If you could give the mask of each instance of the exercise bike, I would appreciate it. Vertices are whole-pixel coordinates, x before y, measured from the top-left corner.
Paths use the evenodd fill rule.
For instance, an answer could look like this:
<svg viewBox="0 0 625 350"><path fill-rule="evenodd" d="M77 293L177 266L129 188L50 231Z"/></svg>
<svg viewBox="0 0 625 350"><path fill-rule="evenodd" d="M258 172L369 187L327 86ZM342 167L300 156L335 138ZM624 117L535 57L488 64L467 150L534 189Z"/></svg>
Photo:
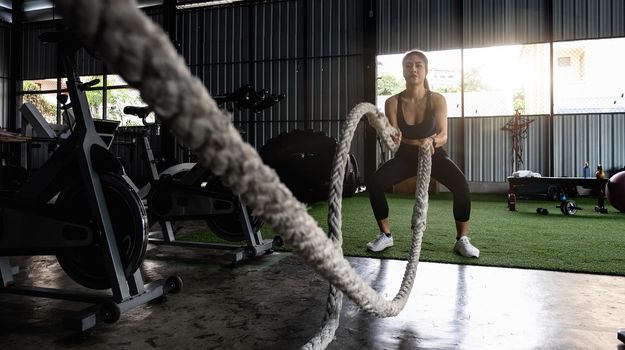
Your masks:
<svg viewBox="0 0 625 350"><path fill-rule="evenodd" d="M40 38L43 42L56 43L62 55L75 123L71 135L61 141L47 162L18 190L0 195L0 292L92 303L90 307L66 320L66 326L81 331L88 331L100 322L116 322L122 313L153 300L164 300L167 294L181 290L182 281L174 276L144 284L140 269L148 244L147 212L135 189L124 179L124 169L96 132L84 91L98 82L81 82L76 72L75 54L80 47L77 39L65 32L43 33ZM111 289L111 296L104 293L72 292L71 290L20 285L12 278L20 269L11 265L8 256L55 255L63 271L75 282L89 289L98 290Z"/></svg>
<svg viewBox="0 0 625 350"><path fill-rule="evenodd" d="M218 177L196 163L183 163L172 166L159 173L156 159L150 145L149 130L154 130L154 124L146 121L151 111L148 107L127 106L123 109L125 114L136 116L142 120L144 128L130 128L124 131L118 131L119 135L135 139L130 144L138 144L144 152L150 175L150 181L137 192L147 205L150 223L158 223L161 229L150 234L149 242L155 244L205 248L224 251L231 262L235 263L272 252L274 245L278 246L283 244L278 236L272 240L262 238L260 230L263 223L258 217L252 216L250 212L232 192L222 183ZM220 106L231 104L240 109L246 109L256 114L282 100L283 95L270 94L265 91L257 92L250 86L246 85L230 94L214 97ZM205 220L209 229L221 239L232 242L240 242L245 241L245 245L192 242L175 240L174 222L194 220Z"/></svg>

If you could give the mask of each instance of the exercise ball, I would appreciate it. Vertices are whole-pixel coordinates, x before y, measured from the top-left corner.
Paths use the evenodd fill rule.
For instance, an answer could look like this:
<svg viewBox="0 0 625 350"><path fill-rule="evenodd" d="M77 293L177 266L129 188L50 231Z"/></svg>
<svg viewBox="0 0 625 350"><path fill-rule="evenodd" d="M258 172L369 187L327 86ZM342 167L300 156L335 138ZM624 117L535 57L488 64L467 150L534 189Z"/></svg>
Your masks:
<svg viewBox="0 0 625 350"><path fill-rule="evenodd" d="M625 171L622 171L610 177L606 187L606 197L613 207L621 212L625 213Z"/></svg>

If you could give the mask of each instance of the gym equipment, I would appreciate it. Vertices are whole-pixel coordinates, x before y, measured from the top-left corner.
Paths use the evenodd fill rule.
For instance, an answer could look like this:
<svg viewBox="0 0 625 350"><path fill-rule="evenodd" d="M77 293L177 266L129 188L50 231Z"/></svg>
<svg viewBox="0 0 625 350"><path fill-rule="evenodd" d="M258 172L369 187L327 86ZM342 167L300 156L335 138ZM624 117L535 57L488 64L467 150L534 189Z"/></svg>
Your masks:
<svg viewBox="0 0 625 350"><path fill-rule="evenodd" d="M219 106L226 107L231 105L236 107L241 110L248 110L253 113L257 114L279 102L284 98L285 94L271 94L265 89L257 91L250 85L246 84L235 91L231 93L223 95L214 95L213 97L215 101Z"/></svg>
<svg viewBox="0 0 625 350"><path fill-rule="evenodd" d="M514 193L509 193L508 196L508 203L507 208L508 206L509 211L516 211L516 194Z"/></svg>
<svg viewBox="0 0 625 350"><path fill-rule="evenodd" d="M328 199L330 177L332 170L332 162L337 146L336 141L322 132L297 129L283 134L271 139L260 149L259 153L264 162L278 173L282 182L291 190L296 198L302 202L309 203ZM347 197L354 195L358 186L358 169L355 157L349 153L342 196Z"/></svg>
<svg viewBox="0 0 625 350"><path fill-rule="evenodd" d="M609 181L606 187L606 196L611 205L616 209L625 214L625 171L621 171L610 177Z"/></svg>
<svg viewBox="0 0 625 350"><path fill-rule="evenodd" d="M150 235L150 243L225 250L231 262L235 263L272 252L274 245L280 246L282 241L278 238L273 240L263 239L260 232L263 222L257 217L251 215L251 211L242 204L238 196L235 196L229 188L223 185L220 179L208 170L195 163L183 163L172 166L164 170L159 174L156 160L149 141L149 131L153 124L145 121L151 111L146 107L127 106L123 109L125 114L138 116L146 127L128 128L117 133L121 136L131 137L135 139L131 144L138 144L144 151L151 177L149 182L138 191L147 205L150 224L159 223L161 230ZM267 108L281 100L283 95L276 95L265 92L257 92L247 84L230 94L220 96L215 100L221 105L231 103L238 108L251 110L257 114L261 108ZM176 221L203 219L212 232L222 239L232 242L247 242L244 246L239 245L176 241L173 225Z"/></svg>
<svg viewBox="0 0 625 350"><path fill-rule="evenodd" d="M31 143L41 143L48 144L48 152L56 150L60 143L70 135L75 126L75 118L71 106L67 103L69 98L67 94L60 94L57 98L61 105L62 113L65 124L59 125L53 124L49 124L33 104L26 102L19 109L21 113L22 121L21 133L31 138ZM102 139L109 149L115 132L119 125L119 121L98 119L93 119L94 128L96 132ZM87 84L92 84L97 83L97 79Z"/></svg>
<svg viewBox="0 0 625 350"><path fill-rule="evenodd" d="M537 208L536 211L539 214L544 215L548 215L549 213L549 211L545 208Z"/></svg>
<svg viewBox="0 0 625 350"><path fill-rule="evenodd" d="M93 305L67 320L65 324L80 331L87 331L100 322L115 322L123 312L156 299L164 299L168 292L180 291L183 282L177 277L157 280L145 285L139 270L147 247L147 222L145 209L134 188L125 181L122 167L96 132L84 91L95 82L82 83L76 73L75 54L80 47L76 38L65 32L41 34L41 41L56 43L61 53L67 78L67 84L76 123L70 135L62 141L46 163L17 191L0 194L0 203L2 207L0 233L0 268L2 284L0 292L92 303ZM8 257L17 255L55 255L64 271L77 283L90 289L111 289L112 295L81 293L60 289L18 285L12 278L20 269L10 265Z"/></svg>
<svg viewBox="0 0 625 350"><path fill-rule="evenodd" d="M50 125L32 103L26 102L20 108L22 120L22 134L38 138L54 141L60 138L64 139L69 136L70 126L68 125Z"/></svg>
<svg viewBox="0 0 625 350"><path fill-rule="evenodd" d="M575 177L508 177L507 180L509 184L508 202L509 210L515 211L517 203L517 189L521 187L536 185L552 185L564 188L578 186L585 188L594 190L597 195L597 204L594 208L596 212L603 213L608 213L607 208L605 208L605 194L604 190L608 179ZM557 192L556 197L562 202L557 206L564 215L575 215L576 211L581 209L574 201L568 200L564 192ZM515 199L514 203L510 202L513 197ZM515 209L510 209L512 205Z"/></svg>
<svg viewBox="0 0 625 350"><path fill-rule="evenodd" d="M565 200L560 203L561 204L555 207L559 208L564 215L574 215L576 214L578 210L582 210L582 208L577 206L576 202L572 200Z"/></svg>

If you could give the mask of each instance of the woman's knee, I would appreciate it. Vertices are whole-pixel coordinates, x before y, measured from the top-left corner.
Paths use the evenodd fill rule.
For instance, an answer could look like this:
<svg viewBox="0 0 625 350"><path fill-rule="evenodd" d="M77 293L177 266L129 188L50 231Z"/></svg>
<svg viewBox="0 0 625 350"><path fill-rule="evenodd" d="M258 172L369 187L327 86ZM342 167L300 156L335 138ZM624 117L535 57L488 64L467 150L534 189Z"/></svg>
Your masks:
<svg viewBox="0 0 625 350"><path fill-rule="evenodd" d="M469 185L467 180L463 177L462 181L460 182L459 189L460 194L464 195L468 197L470 194L470 190Z"/></svg>
<svg viewBox="0 0 625 350"><path fill-rule="evenodd" d="M454 176L447 176L444 178L439 179L435 178L450 190L454 196L468 196L470 191L468 182L462 173L459 173Z"/></svg>
<svg viewBox="0 0 625 350"><path fill-rule="evenodd" d="M453 195L454 199L454 200L465 201L470 201L470 191L468 182L465 179L464 181L460 181L453 186L455 188L449 188Z"/></svg>

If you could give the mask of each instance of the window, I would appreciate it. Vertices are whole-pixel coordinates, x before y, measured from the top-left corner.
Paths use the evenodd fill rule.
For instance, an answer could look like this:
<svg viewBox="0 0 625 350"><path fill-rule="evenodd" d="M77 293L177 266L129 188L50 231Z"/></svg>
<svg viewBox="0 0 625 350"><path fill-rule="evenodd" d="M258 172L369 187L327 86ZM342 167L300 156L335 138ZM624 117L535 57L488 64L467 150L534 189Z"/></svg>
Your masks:
<svg viewBox="0 0 625 350"><path fill-rule="evenodd" d="M58 124L57 113L57 79L42 79L40 80L31 80L23 81L22 86L22 103L28 102L34 104L48 123L54 124Z"/></svg>
<svg viewBox="0 0 625 350"><path fill-rule="evenodd" d="M384 105L387 98L402 91L405 87L403 77L401 61L404 54L394 54L392 55L383 55L377 56L377 66L376 89L376 106L382 111L384 111Z"/></svg>
<svg viewBox="0 0 625 350"><path fill-rule="evenodd" d="M600 113L621 112L625 111L625 88L623 84L625 80L625 67L622 63L625 59L625 38L577 41L553 43L554 57L554 114L577 113Z"/></svg>
<svg viewBox="0 0 625 350"><path fill-rule="evenodd" d="M139 96L138 90L128 87L126 83L117 75L107 75L105 88L104 76L85 76L81 77L81 82L88 82L96 79L100 81L89 88L86 92L87 99L90 109L93 118L102 119L120 120L120 126L136 125L140 125L141 121L137 117L128 116L123 113L123 108L130 105L139 106L146 105ZM59 124L60 114L58 110L59 103L57 101L57 97L59 93L57 88L58 82L57 78L50 79L28 80L23 82L22 92L22 102L29 102L34 104L44 117L51 124ZM66 80L64 77L61 81L61 93L66 93ZM106 110L104 110L104 97L106 94ZM153 123L154 117L150 116L149 121Z"/></svg>
<svg viewBox="0 0 625 350"><path fill-rule="evenodd" d="M103 106L103 96L104 92L103 87L103 76L83 76L80 80L84 83L90 82L96 80L100 81L87 90L85 92L92 117L96 119L104 119Z"/></svg>
<svg viewBox="0 0 625 350"><path fill-rule="evenodd" d="M464 117L481 116L505 116L514 115L517 110L523 114L548 114L550 110L550 91L549 44L534 44L471 49L464 49L464 67L462 67L461 50L452 50L425 52L428 59L428 80L431 90L441 93L447 99L448 117L460 117L464 108ZM401 61L403 54L377 56L377 107L383 109L385 99L405 89ZM462 74L464 74L464 86L460 87ZM462 104L462 88L464 88L464 107Z"/></svg>
<svg viewBox="0 0 625 350"><path fill-rule="evenodd" d="M444 51L426 52L428 59L428 81L431 90L440 93L446 98L448 112L447 110L448 117L461 117L461 50L448 50Z"/></svg>
<svg viewBox="0 0 625 350"><path fill-rule="evenodd" d="M460 50L447 50L445 51L439 51L425 52L428 59L428 74L427 78L431 90L438 92L444 95L446 99L448 107L448 117L461 117L461 61ZM387 98L400 92L405 89L405 84L403 76L402 61L404 54L394 54L392 55L381 55L377 57L377 97L376 104L380 110L384 111L384 104Z"/></svg>
<svg viewBox="0 0 625 350"><path fill-rule="evenodd" d="M550 112L549 106L550 96L549 48L549 44L536 44L470 49L464 50L464 112L466 117L479 116L501 116L514 115L517 110L523 114L546 114Z"/></svg>
<svg viewBox="0 0 625 350"><path fill-rule="evenodd" d="M571 63L571 57L567 56L568 57L557 57L558 67L570 67Z"/></svg>
<svg viewBox="0 0 625 350"><path fill-rule="evenodd" d="M106 113L107 119L120 121L120 126L142 125L142 123L140 119L134 116L127 115L123 113L123 109L127 106L145 106L146 104L140 97L139 91L129 87L121 77L117 75L107 75L107 108ZM155 121L152 113L148 119L149 123Z"/></svg>

